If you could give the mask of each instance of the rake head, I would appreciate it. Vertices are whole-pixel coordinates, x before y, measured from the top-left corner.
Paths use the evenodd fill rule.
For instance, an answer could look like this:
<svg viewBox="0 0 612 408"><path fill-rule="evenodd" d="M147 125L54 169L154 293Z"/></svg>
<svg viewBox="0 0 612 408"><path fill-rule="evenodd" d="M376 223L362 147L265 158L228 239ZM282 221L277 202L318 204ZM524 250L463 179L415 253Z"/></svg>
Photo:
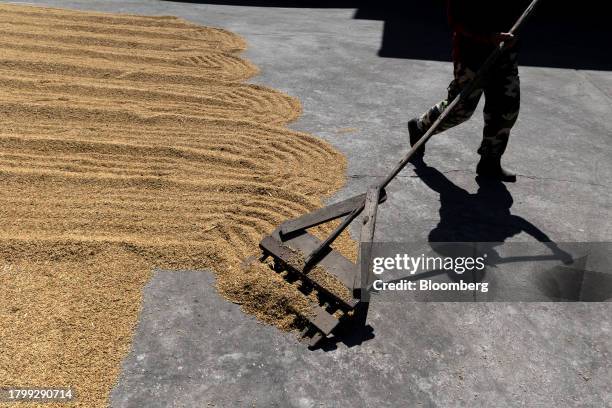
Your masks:
<svg viewBox="0 0 612 408"><path fill-rule="evenodd" d="M360 262L354 263L330 247L326 241L322 241L305 230L346 215L359 214L365 207L366 211L364 219L369 220L364 224L363 229L373 228L375 217L375 207L387 198L384 190L373 193L371 189L367 194L356 196L305 215L296 219L286 221L271 234L263 238L259 245L263 252L263 258L272 257L274 261L274 271L279 272L287 272L282 276L290 282L299 279L302 283L301 290L308 294L314 290L317 294L318 304L313 302L311 312L305 317L308 323L302 334L312 349L335 331L343 321L354 320L363 309L361 293L361 277ZM370 255L360 253L360 259ZM342 229L346 228L351 219Z"/></svg>

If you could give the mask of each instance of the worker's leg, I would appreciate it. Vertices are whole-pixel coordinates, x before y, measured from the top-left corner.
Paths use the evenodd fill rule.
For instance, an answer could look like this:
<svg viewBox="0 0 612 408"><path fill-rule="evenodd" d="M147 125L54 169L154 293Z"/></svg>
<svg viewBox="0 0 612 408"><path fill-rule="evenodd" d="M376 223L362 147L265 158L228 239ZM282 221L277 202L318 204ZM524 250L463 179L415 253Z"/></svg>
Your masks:
<svg viewBox="0 0 612 408"><path fill-rule="evenodd" d="M492 72L487 80L484 92L486 100L484 110L485 127L483 133L483 139L478 152L482 157L476 169L479 175L512 182L516 181L516 175L502 168L501 163L501 158L506 149L511 129L515 124L519 114L520 102L520 83L516 53L510 53L503 56Z"/></svg>
<svg viewBox="0 0 612 408"><path fill-rule="evenodd" d="M484 90L485 95L484 118L485 124L482 143L478 151L482 156L488 156L501 157L506 149L511 130L518 118L520 106L520 81L517 62L517 53L505 54L497 67L493 70Z"/></svg>
<svg viewBox="0 0 612 408"><path fill-rule="evenodd" d="M418 119L418 126L423 133L427 131L440 116L448 106L468 83L475 77L476 71L459 62L455 62L454 67L454 79L448 87L448 97L434 106L430 109ZM454 109L439 126L435 133L438 133L458 125L468 120L473 114L477 106L483 91L482 89L476 89L469 97L459 104Z"/></svg>

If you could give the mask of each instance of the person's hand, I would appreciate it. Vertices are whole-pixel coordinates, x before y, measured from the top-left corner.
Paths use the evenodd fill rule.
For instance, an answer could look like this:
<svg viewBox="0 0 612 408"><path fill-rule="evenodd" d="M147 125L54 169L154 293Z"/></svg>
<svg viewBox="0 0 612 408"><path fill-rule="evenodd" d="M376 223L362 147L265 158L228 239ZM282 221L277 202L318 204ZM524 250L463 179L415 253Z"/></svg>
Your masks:
<svg viewBox="0 0 612 408"><path fill-rule="evenodd" d="M497 33L492 35L491 40L494 44L498 45L503 42L507 44L508 45L512 45L516 40L515 36L511 33L503 32L499 33Z"/></svg>

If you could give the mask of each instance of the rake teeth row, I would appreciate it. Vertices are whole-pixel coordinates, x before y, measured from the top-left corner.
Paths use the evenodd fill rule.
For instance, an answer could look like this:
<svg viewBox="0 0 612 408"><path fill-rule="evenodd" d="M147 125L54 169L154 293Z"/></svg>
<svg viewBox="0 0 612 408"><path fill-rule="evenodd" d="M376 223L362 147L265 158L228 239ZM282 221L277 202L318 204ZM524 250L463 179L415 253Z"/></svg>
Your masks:
<svg viewBox="0 0 612 408"><path fill-rule="evenodd" d="M301 331L300 338L301 340L306 342L309 348L313 349L317 347L321 341L327 337L324 333L319 330L313 325L308 325Z"/></svg>
<svg viewBox="0 0 612 408"><path fill-rule="evenodd" d="M340 324L359 303L359 299L353 298L348 299L337 295L322 285L314 277L309 276L310 268L304 268L302 263L295 262L296 256L302 256L318 245L320 241L315 237L304 231L298 234L292 234L291 237L281 236L278 230L265 238L259 243L265 257L272 257L274 261L272 269L283 277L287 284L291 284L299 280L298 289L312 300L311 310L304 314L305 326L301 334L302 340L308 343L309 348L316 348L320 342L332 334ZM355 281L356 265L335 251L331 249L318 261L317 265L323 268L345 286L348 292L352 294L354 290L353 285Z"/></svg>
<svg viewBox="0 0 612 408"><path fill-rule="evenodd" d="M303 329L300 334L300 339L308 344L309 348L316 348L320 342L329 336L337 328L340 323L340 319L335 316L333 312L338 307L332 298L325 301L321 301L322 304L318 304L314 301L312 301L310 310L302 316L305 324ZM325 299L326 295L322 292L318 290L304 278L299 276L293 269L276 258L272 270L281 275L288 284L293 284L298 280L302 281L298 287L300 291L306 295L310 295L314 291L316 291L316 297L320 299Z"/></svg>

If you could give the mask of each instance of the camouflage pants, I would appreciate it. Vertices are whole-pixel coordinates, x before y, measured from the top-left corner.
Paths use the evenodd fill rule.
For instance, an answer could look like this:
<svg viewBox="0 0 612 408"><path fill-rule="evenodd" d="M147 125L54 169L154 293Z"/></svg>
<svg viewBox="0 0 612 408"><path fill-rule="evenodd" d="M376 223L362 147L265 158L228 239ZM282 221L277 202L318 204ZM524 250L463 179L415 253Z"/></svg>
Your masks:
<svg viewBox="0 0 612 408"><path fill-rule="evenodd" d="M471 117L476 109L483 92L485 96L483 140L477 153L486 156L501 156L506 149L511 129L514 125L518 117L520 105L520 84L517 60L517 52L503 54L492 68L480 87L461 103L456 106L454 110L441 124L436 133L438 133L463 123ZM427 131L468 82L474 78L481 64L470 64L455 60L454 67L454 79L449 86L447 98L434 106L419 119L419 125L423 131Z"/></svg>

